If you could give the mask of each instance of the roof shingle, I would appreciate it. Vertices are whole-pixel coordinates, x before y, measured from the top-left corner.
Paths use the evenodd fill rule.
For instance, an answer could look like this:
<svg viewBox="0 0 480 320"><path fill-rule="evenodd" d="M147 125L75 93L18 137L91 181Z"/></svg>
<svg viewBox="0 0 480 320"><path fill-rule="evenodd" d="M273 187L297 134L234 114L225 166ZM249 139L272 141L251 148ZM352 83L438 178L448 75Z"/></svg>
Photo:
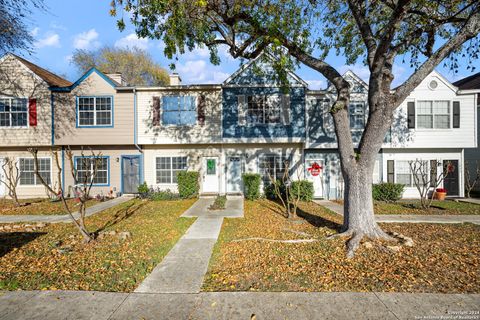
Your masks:
<svg viewBox="0 0 480 320"><path fill-rule="evenodd" d="M460 80L453 83L453 85L457 86L459 89L463 90L476 89L480 89L480 72Z"/></svg>
<svg viewBox="0 0 480 320"><path fill-rule="evenodd" d="M13 54L12 55L21 62L28 68L37 75L45 81L49 86L56 87L67 87L73 84L69 81L43 68L42 68L35 64L23 58Z"/></svg>

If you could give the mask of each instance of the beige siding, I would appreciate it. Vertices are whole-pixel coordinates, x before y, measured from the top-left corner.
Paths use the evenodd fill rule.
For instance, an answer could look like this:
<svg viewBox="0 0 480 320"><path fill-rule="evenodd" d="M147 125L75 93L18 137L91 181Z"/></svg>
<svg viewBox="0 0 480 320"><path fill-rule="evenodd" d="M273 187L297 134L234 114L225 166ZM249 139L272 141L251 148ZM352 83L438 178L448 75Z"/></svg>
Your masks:
<svg viewBox="0 0 480 320"><path fill-rule="evenodd" d="M118 92L104 79L95 72L94 72L80 84L70 93L55 93L55 144L60 145L122 145L134 143L134 96L133 91L122 92ZM87 128L89 127L78 128L76 124L77 117L76 112L76 97L81 96L113 96L113 127Z"/></svg>
<svg viewBox="0 0 480 320"><path fill-rule="evenodd" d="M167 88L164 90L139 90L137 93L138 125L138 143L143 145L154 144L176 144L183 143L187 144L192 143L217 143L221 142L222 132L221 120L222 106L220 89L211 90L213 89L183 89L179 91L172 88ZM175 126L171 125L167 126L161 124L158 126L153 126L152 121L152 115L153 97L157 96L161 98L166 95L172 95L177 94L192 95L197 97L202 94L206 96L205 117L205 121L204 125L196 124L192 126Z"/></svg>
<svg viewBox="0 0 480 320"><path fill-rule="evenodd" d="M0 146L46 146L51 145L51 115L50 92L46 83L28 69L20 62L11 56L7 56L0 65L0 97L34 98L37 99L37 126L29 126L25 128L0 128Z"/></svg>

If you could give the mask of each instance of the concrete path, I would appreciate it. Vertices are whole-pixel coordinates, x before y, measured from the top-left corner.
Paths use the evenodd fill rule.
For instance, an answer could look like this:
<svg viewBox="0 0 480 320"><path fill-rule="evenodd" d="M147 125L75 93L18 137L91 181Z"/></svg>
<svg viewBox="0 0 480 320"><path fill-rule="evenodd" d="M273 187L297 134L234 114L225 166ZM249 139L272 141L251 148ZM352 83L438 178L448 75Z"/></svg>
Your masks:
<svg viewBox="0 0 480 320"><path fill-rule="evenodd" d="M480 199L478 198L457 198L459 199L455 199L454 201L458 201L463 202L476 204L480 205Z"/></svg>
<svg viewBox="0 0 480 320"><path fill-rule="evenodd" d="M0 294L0 320L21 319L59 320L68 319L93 319L97 320L118 319L235 319L250 320L254 315L256 320L271 319L357 319L387 320L426 319L479 319L480 303L480 295L440 294L368 293L310 293L288 292L219 292L192 294L156 294L67 291L14 291Z"/></svg>
<svg viewBox="0 0 480 320"><path fill-rule="evenodd" d="M448 224L469 223L480 224L480 215L405 215L375 215L376 221L383 223L433 223ZM314 202L338 214L343 216L343 206L331 201L327 200L314 200Z"/></svg>
<svg viewBox="0 0 480 320"><path fill-rule="evenodd" d="M62 215L0 215L0 223L9 223L30 222L39 223L37 222L52 223L57 223L61 222L66 223L72 223L71 217L67 214ZM133 196L122 196L117 198L97 204L86 209L86 215L87 217L120 204L133 199ZM79 214L77 211L74 215L75 218L78 218Z"/></svg>
<svg viewBox="0 0 480 320"><path fill-rule="evenodd" d="M190 208L181 217L198 217L196 221L192 224L185 234L170 251L160 264L156 266L152 272L139 286L135 291L137 293L199 293L202 286L204 277L207 271L210 258L215 244L219 235L224 217L243 217L243 198L234 197L236 198L228 198L225 210L217 211L210 211L207 209L214 200L213 198L201 198Z"/></svg>

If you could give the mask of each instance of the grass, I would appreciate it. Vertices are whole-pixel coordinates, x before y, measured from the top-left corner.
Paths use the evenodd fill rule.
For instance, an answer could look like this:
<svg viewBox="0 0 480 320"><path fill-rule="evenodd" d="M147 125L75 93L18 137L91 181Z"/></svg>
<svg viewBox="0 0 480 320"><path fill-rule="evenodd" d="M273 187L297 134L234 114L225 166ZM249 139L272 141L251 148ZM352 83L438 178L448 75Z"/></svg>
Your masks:
<svg viewBox="0 0 480 320"><path fill-rule="evenodd" d="M227 200L227 198L224 194L224 196L217 196L215 199L214 203L210 205L208 209L211 210L221 210L225 209Z"/></svg>
<svg viewBox="0 0 480 320"><path fill-rule="evenodd" d="M299 223L291 222L280 216L278 204L265 200L255 202L247 201L245 205L245 219L225 219L204 283L203 290L208 291L353 291L357 292L370 291L391 292L480 293L480 226L471 224L455 225L425 224L383 224L382 228L387 231L395 231L414 239L414 247L402 247L399 252L392 252L375 242L371 250L362 245L353 259L346 259L344 239L326 239L327 235L336 233L340 226L342 218L313 203L301 203L300 214L309 222ZM280 243L255 240L235 241L235 240L257 237L272 239L296 239L313 238L319 241L308 243Z"/></svg>
<svg viewBox="0 0 480 320"><path fill-rule="evenodd" d="M88 218L87 225L90 231L103 231L131 232L131 237L125 241L114 235L107 235L88 244L83 244L77 231L72 224L52 224L35 232L25 232L21 229L14 232L0 233L0 290L41 290L45 289L86 290L132 292L139 284L165 256L194 220L178 217L196 200L166 201L144 201L135 199Z"/></svg>
<svg viewBox="0 0 480 320"><path fill-rule="evenodd" d="M66 213L62 201L57 201L53 202L46 198L36 198L32 199L21 199L20 202L23 206L17 207L12 199L0 199L0 215L58 215ZM73 213L79 209L79 204L73 199L68 199L67 202L72 209ZM99 203L96 199L92 199L87 202L87 207L89 207L98 203Z"/></svg>

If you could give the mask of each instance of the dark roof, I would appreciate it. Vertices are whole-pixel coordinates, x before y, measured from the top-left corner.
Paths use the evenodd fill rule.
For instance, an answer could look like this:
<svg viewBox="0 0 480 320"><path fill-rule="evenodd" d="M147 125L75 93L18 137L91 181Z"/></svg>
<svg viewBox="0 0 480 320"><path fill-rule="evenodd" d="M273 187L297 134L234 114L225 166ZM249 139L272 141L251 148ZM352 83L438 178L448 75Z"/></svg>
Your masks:
<svg viewBox="0 0 480 320"><path fill-rule="evenodd" d="M457 86L459 89L463 90L476 89L480 89L480 72L460 80L453 83L453 85Z"/></svg>
<svg viewBox="0 0 480 320"><path fill-rule="evenodd" d="M28 68L37 75L45 81L49 86L56 87L62 87L71 86L72 84L71 82L47 70L42 68L35 64L27 60L16 55L12 54L12 55L25 65Z"/></svg>

